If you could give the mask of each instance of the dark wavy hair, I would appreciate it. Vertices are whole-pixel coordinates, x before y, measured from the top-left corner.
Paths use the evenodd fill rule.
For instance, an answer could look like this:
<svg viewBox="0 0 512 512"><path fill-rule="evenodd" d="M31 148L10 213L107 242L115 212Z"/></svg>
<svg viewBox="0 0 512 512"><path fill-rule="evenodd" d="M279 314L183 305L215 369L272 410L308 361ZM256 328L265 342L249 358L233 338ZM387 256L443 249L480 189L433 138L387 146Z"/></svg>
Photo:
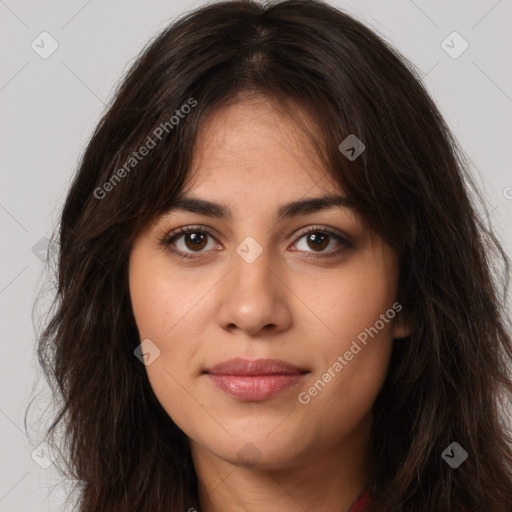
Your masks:
<svg viewBox="0 0 512 512"><path fill-rule="evenodd" d="M512 512L512 443L510 425L512 341L510 319L506 309L510 262L487 219L487 208L472 175L470 163L426 90L417 69L378 34L344 12L318 0L283 0L263 4L250 0L213 3L183 15L153 39L124 76L82 155L59 218L58 260L54 266L55 296L43 330L38 335L37 355L57 408L44 438L60 452L59 470L72 478L80 512L167 512L201 508L197 496L198 483L186 437L155 398L144 367L133 352L141 342L131 307L127 271L132 242L146 226L173 205L188 176L198 130L216 107L239 101L242 94L259 95L276 100L292 116L302 107L313 123L309 135L328 170L370 228L394 248L399 256L398 298L413 329L408 337L394 341L388 375L373 405L374 421L371 445L375 460L368 486L374 512ZM450 443L457 442L468 452L468 459L455 470L441 456ZM352 133L367 147L357 159L348 159L338 146ZM135 164L131 159L150 140L156 144Z"/></svg>

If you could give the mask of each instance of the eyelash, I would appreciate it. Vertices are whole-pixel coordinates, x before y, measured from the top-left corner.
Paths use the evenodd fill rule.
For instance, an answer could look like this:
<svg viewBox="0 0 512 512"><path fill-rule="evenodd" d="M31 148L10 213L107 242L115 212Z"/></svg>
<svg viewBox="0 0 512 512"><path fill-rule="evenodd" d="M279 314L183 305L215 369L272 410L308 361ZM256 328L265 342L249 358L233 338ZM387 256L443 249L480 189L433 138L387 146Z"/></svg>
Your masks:
<svg viewBox="0 0 512 512"><path fill-rule="evenodd" d="M173 242L178 239L181 235L189 233L201 233L207 235L215 240L215 238L209 230L201 226L186 226L159 239L159 244L163 246L176 256L185 260L193 260L201 257L201 252L196 253L198 255L191 255L195 253L186 253L177 250L172 247ZM353 242L330 230L314 226L304 230L302 230L298 233L296 242L306 235L312 233L318 233L326 235L333 238L343 246L343 247L325 254L306 256L310 258L319 259L334 257L338 255L346 249L354 248Z"/></svg>

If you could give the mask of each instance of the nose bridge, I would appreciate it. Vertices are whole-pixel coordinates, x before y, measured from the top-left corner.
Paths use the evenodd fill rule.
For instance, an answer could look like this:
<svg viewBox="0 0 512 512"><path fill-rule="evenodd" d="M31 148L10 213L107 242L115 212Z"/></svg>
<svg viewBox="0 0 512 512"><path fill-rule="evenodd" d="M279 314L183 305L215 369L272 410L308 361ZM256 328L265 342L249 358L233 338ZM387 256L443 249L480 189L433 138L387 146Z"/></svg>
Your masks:
<svg viewBox="0 0 512 512"><path fill-rule="evenodd" d="M283 295L282 284L276 276L276 271L273 264L272 251L262 246L254 239L244 239L237 247L232 256L231 270L227 276L220 293L219 323L225 328L235 326L248 333L254 334L267 325L271 325L279 330L286 327L290 322L290 314Z"/></svg>
<svg viewBox="0 0 512 512"><path fill-rule="evenodd" d="M254 237L249 236L244 239L236 248L235 254L233 254L233 261L232 284L237 293L241 291L244 295L244 289L250 294L265 292L272 293L274 274L271 269L272 261L272 257L271 250L267 247L262 246Z"/></svg>

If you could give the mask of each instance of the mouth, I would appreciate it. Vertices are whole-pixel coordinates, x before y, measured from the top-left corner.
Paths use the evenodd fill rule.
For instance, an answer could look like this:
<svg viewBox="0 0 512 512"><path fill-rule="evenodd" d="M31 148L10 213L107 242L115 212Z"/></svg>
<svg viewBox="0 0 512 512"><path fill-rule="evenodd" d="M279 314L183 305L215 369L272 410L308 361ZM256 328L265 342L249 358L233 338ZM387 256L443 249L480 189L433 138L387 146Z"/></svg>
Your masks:
<svg viewBox="0 0 512 512"><path fill-rule="evenodd" d="M284 390L299 385L309 371L281 360L273 359L264 359L250 360L239 358L235 358L217 364L208 368L203 372L213 384L227 394L235 398L248 401L260 401L268 399Z"/></svg>

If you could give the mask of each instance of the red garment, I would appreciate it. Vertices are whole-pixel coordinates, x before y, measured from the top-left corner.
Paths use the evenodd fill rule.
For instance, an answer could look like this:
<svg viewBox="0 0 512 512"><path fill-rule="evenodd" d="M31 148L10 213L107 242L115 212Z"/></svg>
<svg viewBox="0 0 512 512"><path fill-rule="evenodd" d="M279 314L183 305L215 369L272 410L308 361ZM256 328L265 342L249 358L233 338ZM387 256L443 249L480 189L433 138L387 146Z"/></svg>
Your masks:
<svg viewBox="0 0 512 512"><path fill-rule="evenodd" d="M370 497L369 493L366 491L361 494L361 496L359 499L354 505L350 511L351 512L366 512L370 503Z"/></svg>

